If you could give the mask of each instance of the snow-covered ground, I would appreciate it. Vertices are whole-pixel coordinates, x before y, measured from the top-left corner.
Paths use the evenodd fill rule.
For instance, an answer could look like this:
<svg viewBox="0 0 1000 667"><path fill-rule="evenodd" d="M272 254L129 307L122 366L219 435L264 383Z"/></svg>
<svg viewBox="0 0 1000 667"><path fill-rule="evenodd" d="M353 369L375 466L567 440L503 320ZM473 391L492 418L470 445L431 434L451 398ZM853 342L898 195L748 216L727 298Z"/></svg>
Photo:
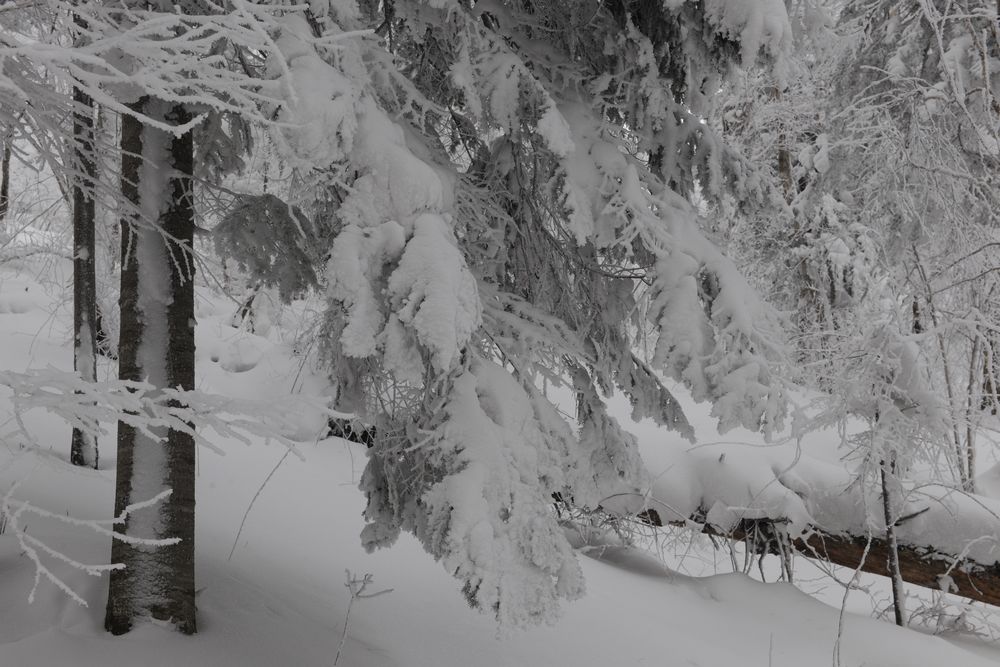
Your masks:
<svg viewBox="0 0 1000 667"><path fill-rule="evenodd" d="M782 583L762 583L728 571L729 555L718 556L719 575L694 578L680 571L707 572L702 544L682 562L683 538L665 554L672 570L652 555L632 548L581 549L580 555L589 591L584 599L567 605L559 623L499 637L492 618L468 609L455 581L405 535L394 548L368 555L359 546L364 500L356 485L366 458L363 447L338 439L318 439L322 417L305 414L299 432L298 456L280 445L216 440L224 455L204 449L199 452L197 541L200 632L189 638L150 624L117 639L102 631L107 576L89 576L43 554L42 560L89 604L85 609L44 579L29 604L36 569L11 530L0 535L0 657L1 667L232 665L250 667L334 665L350 601L345 574L374 576L367 592L392 591L353 603L338 665L361 667L688 665L706 666L919 665L985 666L1000 663L1000 645L964 635L932 636L869 617L872 598L855 592L846 612ZM13 496L57 514L90 519L108 518L112 510L114 469L112 436L101 439L101 470L84 470L68 465L69 426L38 410L23 415L33 443L20 432L5 391L0 396L3 436L0 452L0 494L20 482ZM303 320L290 310L262 338L231 327L232 303L204 288L198 302L198 389L263 400L294 391L322 393L324 380L311 374L292 352L293 333ZM70 307L62 295L70 274L66 260L33 258L0 266L0 370L71 368ZM81 563L103 563L109 559L110 541L90 530L25 513L20 529ZM843 590L803 564L803 586L828 602L839 603ZM668 435L643 427L640 434L647 451ZM705 410L686 405L700 433L709 426Z"/></svg>

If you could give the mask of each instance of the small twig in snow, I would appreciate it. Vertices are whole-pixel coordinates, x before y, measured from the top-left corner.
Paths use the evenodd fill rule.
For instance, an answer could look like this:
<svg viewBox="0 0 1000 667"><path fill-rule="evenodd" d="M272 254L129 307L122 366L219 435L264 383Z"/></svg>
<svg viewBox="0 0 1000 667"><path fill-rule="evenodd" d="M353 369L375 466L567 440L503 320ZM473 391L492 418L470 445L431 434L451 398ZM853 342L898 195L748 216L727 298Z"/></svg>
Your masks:
<svg viewBox="0 0 1000 667"><path fill-rule="evenodd" d="M255 502L267 484L283 462L293 450L288 448L283 455L275 465L266 477L251 500L242 518L238 531L236 535L229 555L226 561L231 561L248 516Z"/></svg>
<svg viewBox="0 0 1000 667"><path fill-rule="evenodd" d="M354 601L360 599L368 599L392 592L394 589L386 589L373 593L365 594L366 587L373 582L373 575L367 572L361 579L357 579L349 570L345 570L346 576L345 586L349 589L351 596L348 603L343 629L334 662L335 667L338 664L343 648L346 642L346 636L348 628L350 614Z"/></svg>

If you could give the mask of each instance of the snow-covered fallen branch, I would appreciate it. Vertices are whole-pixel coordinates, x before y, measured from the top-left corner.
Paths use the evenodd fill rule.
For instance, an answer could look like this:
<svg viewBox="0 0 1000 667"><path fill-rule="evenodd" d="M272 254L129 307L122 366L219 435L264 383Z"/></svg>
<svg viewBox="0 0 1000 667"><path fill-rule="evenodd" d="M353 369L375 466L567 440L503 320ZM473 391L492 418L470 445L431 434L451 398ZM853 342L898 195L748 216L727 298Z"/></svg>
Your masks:
<svg viewBox="0 0 1000 667"><path fill-rule="evenodd" d="M934 590L956 594L976 601L1000 607L1000 563L985 565L969 559L964 555L900 544L898 553L901 575L905 582ZM874 574L890 577L889 560L889 544L884 538L846 534L833 534L817 529L787 541L796 552L807 557ZM772 534L785 528L782 520L756 519L740 521L736 526L723 530L710 524L702 524L702 532L707 535L745 541L773 555L782 555L778 541L768 541L763 545L758 538L762 534ZM663 525L656 510L649 510L642 516L655 525ZM675 521L671 524L690 526L690 522Z"/></svg>
<svg viewBox="0 0 1000 667"><path fill-rule="evenodd" d="M653 524L696 525L703 533L751 542L760 535L783 535L796 551L806 556L888 577L889 546L876 490L858 482L858 476L843 466L808 457L792 446L749 447L717 445L670 453L649 491L643 516ZM905 484L902 506L895 524L902 578L908 583L956 594L1000 607L1000 501L936 484ZM779 540L756 540L755 549L777 554L783 547Z"/></svg>

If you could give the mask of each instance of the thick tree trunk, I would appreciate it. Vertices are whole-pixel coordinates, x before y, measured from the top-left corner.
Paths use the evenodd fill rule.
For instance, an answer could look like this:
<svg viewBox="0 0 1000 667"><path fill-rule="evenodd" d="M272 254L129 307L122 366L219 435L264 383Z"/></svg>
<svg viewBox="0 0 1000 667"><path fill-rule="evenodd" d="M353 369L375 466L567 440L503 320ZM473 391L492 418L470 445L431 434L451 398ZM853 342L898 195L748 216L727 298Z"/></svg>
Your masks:
<svg viewBox="0 0 1000 667"><path fill-rule="evenodd" d="M90 97L79 88L74 87L73 145L73 207L74 249L74 368L85 381L96 382L96 329L95 208L94 191L96 179L96 163L93 112L94 105ZM98 445L95 433L76 427L72 431L70 460L74 465L98 468Z"/></svg>
<svg viewBox="0 0 1000 667"><path fill-rule="evenodd" d="M119 346L120 378L130 380L146 380L157 387L194 388L194 310L192 241L195 221L192 200L193 140L190 132L179 137L140 124L133 117L122 118L122 191L137 211L122 221L121 329ZM172 494L155 506L132 512L117 530L138 538L180 538L178 544L154 549L113 541L112 560L127 567L112 572L105 625L114 634L126 633L137 619L150 618L170 622L183 633L196 632L194 563L195 507L195 447L192 436L175 430L155 429L152 438L121 422L118 427L118 462L115 509L117 517L131 504L147 500L169 488ZM185 109L145 97L136 106L144 114L176 125L190 121Z"/></svg>

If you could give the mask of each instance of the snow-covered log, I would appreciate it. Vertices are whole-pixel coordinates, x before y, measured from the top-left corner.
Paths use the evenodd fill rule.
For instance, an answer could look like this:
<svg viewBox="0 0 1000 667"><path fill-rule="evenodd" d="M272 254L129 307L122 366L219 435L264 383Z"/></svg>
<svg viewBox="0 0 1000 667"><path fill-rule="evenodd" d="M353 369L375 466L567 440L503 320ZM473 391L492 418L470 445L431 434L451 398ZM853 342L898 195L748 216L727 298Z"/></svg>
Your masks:
<svg viewBox="0 0 1000 667"><path fill-rule="evenodd" d="M885 519L877 486L863 481L875 473L864 466L854 468L812 456L792 443L751 447L732 443L714 443L681 449L669 447L642 449L653 479L645 497L646 509L640 516L655 525L696 525L706 534L747 541L756 552L780 552L786 545L808 557L884 576L889 576ZM898 542L902 579L912 584L957 594L1000 607L1000 500L970 493L940 484L901 480L899 504L893 522Z"/></svg>
<svg viewBox="0 0 1000 667"><path fill-rule="evenodd" d="M948 553L935 548L900 545L898 552L902 578L908 583L931 589L953 593L975 601L1000 607L1000 562L985 564L966 558L962 554ZM846 534L836 534L814 529L800 537L790 539L787 543L799 553L807 557L882 576L890 576L888 542L885 538ZM751 542L759 548L780 555L780 544L774 539L761 540L761 535L774 535L776 526L780 521L746 519L727 531L708 524L702 524L702 532L709 535ZM654 525L663 525L656 510L648 510L640 516ZM673 525L690 525L690 523L677 521Z"/></svg>

